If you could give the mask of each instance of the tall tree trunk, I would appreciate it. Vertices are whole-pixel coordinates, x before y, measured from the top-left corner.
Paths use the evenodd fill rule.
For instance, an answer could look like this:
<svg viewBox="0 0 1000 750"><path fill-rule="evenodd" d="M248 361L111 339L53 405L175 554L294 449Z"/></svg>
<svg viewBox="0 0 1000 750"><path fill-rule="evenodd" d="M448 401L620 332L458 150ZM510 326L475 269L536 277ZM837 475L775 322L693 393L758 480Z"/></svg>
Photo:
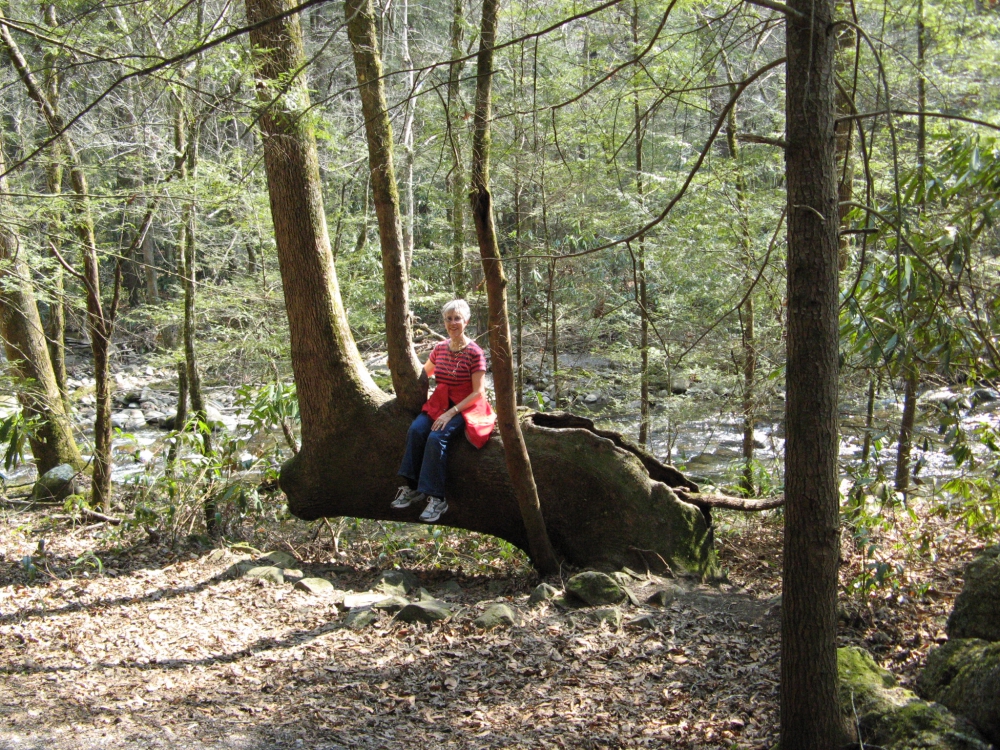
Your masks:
<svg viewBox="0 0 1000 750"><path fill-rule="evenodd" d="M640 323L640 420L638 442L644 447L648 445L650 434L649 369L649 327L645 249L645 237L641 234L637 239L638 252L636 258L636 295L639 307ZM633 117L635 145L635 166L637 199L641 210L644 203L643 163L643 133L638 90L633 91ZM639 4L637 0L633 4L631 23L632 38L634 54L639 54Z"/></svg>
<svg viewBox="0 0 1000 750"><path fill-rule="evenodd" d="M452 166L447 178L451 201L452 262L451 267L451 281L455 296L462 299L467 293L464 251L465 235L465 212L466 194L462 158L460 121L462 123L460 79L464 63L460 60L463 56L462 44L464 33L463 0L453 0L453 9L451 31L451 60L448 70L447 117L448 135L452 160Z"/></svg>
<svg viewBox="0 0 1000 750"><path fill-rule="evenodd" d="M23 256L24 251L11 227L15 222L0 218L0 328L7 358L14 372L23 382L17 393L25 418L39 417L40 426L28 436L39 475L60 464L67 463L79 470L84 465L72 433L72 425L55 376L31 281L31 271ZM2 176L7 168L0 148L0 217L9 212L7 176Z"/></svg>
<svg viewBox="0 0 1000 750"><path fill-rule="evenodd" d="M740 482L741 489L748 495L754 494L753 467L755 452L755 388L757 359L754 300L752 293L747 295L739 310L742 331L743 367L742 418L743 422L742 453L744 465ZM740 155L737 131L736 107L732 106L727 115L727 141L730 157L734 161L736 173L735 186L740 254L745 273L749 278L753 269L753 258L746 185L739 161ZM735 84L727 64L727 73L731 92L735 93Z"/></svg>
<svg viewBox="0 0 1000 750"><path fill-rule="evenodd" d="M393 141L382 77L382 70L372 0L345 0L345 11L359 87L368 146L372 192L379 228L385 289L385 312L388 362L396 395L402 405L416 413L426 400L426 381L420 378L422 370L413 346L399 199L393 164Z"/></svg>
<svg viewBox="0 0 1000 750"><path fill-rule="evenodd" d="M489 311L489 336L499 430L503 440L507 465L527 534L530 555L537 570L544 576L557 572L559 565L547 533L531 465L517 415L510 331L506 295L507 280L504 273L495 231L489 187L489 165L491 138L491 102L493 50L497 21L497 0L483 0L479 53L477 57L477 83L472 161L471 202L487 288Z"/></svg>
<svg viewBox="0 0 1000 750"><path fill-rule="evenodd" d="M419 508L410 515L390 509L389 502L398 483L396 457L401 457L412 414L377 389L360 359L348 327L336 282L322 204L318 161L310 124L302 40L297 15L266 23L251 31L252 52L262 108L259 118L278 255L289 322L292 359L302 420L301 450L282 467L280 482L293 513L305 519L339 515L415 521ZM677 568L709 576L717 569L708 519L701 508L682 500L670 487L698 488L679 473L612 433L597 429L586 419L527 414L522 424L552 545L574 565L659 567L662 559ZM527 549L528 539L507 466L502 440L494 438L480 451L460 440L449 459L449 525L492 534ZM291 7L294 0L246 0L249 23L262 22Z"/></svg>
<svg viewBox="0 0 1000 750"><path fill-rule="evenodd" d="M786 17L786 128L788 325L786 379L786 489L782 609L781 680L781 750L833 750L842 744L844 733L837 698L836 621L837 571L839 550L838 437L838 215L834 121L835 90L833 72L836 38L832 33L834 0L790 0Z"/></svg>
<svg viewBox="0 0 1000 750"><path fill-rule="evenodd" d="M894 482L896 491L905 493L909 490L910 462L916 416L917 392L920 374L918 360L914 352L907 345L903 357L904 396L902 414L897 446L897 461ZM922 215L925 206L925 194L926 134L926 89L924 73L925 59L925 31L923 17L923 0L918 0L916 9L918 90L917 167L921 184L918 194L918 205Z"/></svg>
<svg viewBox="0 0 1000 750"><path fill-rule="evenodd" d="M46 322L46 334L53 371L67 414L72 412L66 384L67 378L65 359L65 289L63 268L57 261L49 278L52 301L49 307ZM61 251L61 233L63 229L61 201L57 198L62 189L64 151L61 140L55 140L49 147L46 168L47 191L53 198L50 219L46 224L47 244L51 257L56 261ZM55 52L47 52L44 61L44 91L53 111L59 113L59 77L55 67L56 57ZM54 28L57 24L56 10L54 3L46 3L42 9L46 25Z"/></svg>
<svg viewBox="0 0 1000 750"><path fill-rule="evenodd" d="M854 68L857 45L857 35L855 29L846 25L839 25L836 30L835 77L841 81L841 86L837 88L835 99L837 116L841 119L835 124L837 175L838 179L839 221L841 231L847 228L847 218L851 209L849 204L853 196L853 171L852 144L855 121L848 117L855 112L855 105L845 83L848 75ZM839 236L839 267L842 273L847 269L850 258L850 241L848 233L841 232ZM837 18L848 17L850 6L849 0L837 0Z"/></svg>
<svg viewBox="0 0 1000 750"><path fill-rule="evenodd" d="M401 54L403 66L406 70L405 77L407 99L404 108L402 141L403 155L403 220L402 229L404 258L407 277L411 266L414 247L415 214L413 180L414 174L414 122L418 88L415 84L412 60L409 45L409 0L402 0L400 28L401 38Z"/></svg>
<svg viewBox="0 0 1000 750"><path fill-rule="evenodd" d="M15 68L31 99L36 103L51 133L58 136L62 143L70 166L70 179L73 191L74 228L81 246L84 267L81 279L86 293L87 329L90 336L94 368L96 411L95 417L92 486L92 503L102 508L106 513L110 511L111 484L111 417L110 350L120 289L121 265L117 264L113 297L109 309L105 311L101 296L99 266L93 220L90 207L89 190L81 159L65 130L62 118L52 107L10 33L9 27L4 23L4 16L0 12L0 36L7 48Z"/></svg>

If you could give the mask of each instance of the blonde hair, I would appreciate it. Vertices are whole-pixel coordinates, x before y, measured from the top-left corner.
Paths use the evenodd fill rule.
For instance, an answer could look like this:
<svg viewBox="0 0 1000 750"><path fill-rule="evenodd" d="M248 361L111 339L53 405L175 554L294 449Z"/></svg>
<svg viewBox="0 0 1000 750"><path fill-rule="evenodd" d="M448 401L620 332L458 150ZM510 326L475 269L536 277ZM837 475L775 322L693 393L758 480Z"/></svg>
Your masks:
<svg viewBox="0 0 1000 750"><path fill-rule="evenodd" d="M442 309L442 318L444 318L452 311L456 311L462 315L467 324L471 318L471 310L467 302L462 299L455 299L446 303Z"/></svg>

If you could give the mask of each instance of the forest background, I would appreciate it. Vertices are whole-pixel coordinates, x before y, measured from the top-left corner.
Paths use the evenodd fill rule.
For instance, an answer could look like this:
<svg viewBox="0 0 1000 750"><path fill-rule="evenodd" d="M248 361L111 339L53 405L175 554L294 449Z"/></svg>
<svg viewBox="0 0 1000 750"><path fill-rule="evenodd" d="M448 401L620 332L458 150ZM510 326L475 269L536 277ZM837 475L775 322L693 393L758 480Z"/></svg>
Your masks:
<svg viewBox="0 0 1000 750"><path fill-rule="evenodd" d="M9 410L2 429L10 472L25 448L59 441L43 432L61 421L86 445L86 426L94 423L95 480L92 497L74 496L72 511L122 515L124 532L255 534L261 518L282 518L280 503L245 472L271 472L297 445L286 326L257 125L259 111L243 8L227 3L6 5L3 25L9 64L3 67L4 294L33 294L47 335L58 399L39 375L8 367ZM503 7L495 61L492 189L501 248L508 271L519 397L534 409L588 409L682 467L699 453L683 443L686 429L723 425L741 436L730 462L713 462L706 478L733 493L769 494L781 488L780 419L786 334L784 116L783 18L775 4L670 3ZM989 417L996 366L997 65L995 4L979 2L837 4L848 25L838 39L838 164L841 205L841 387L844 403L843 504L864 559L850 585L862 595L908 586L907 573L879 543L898 519L936 511L988 539L997 533L996 422ZM440 303L459 295L473 302L476 333L485 331L486 299L467 204L479 8L458 2L446 7L391 4L377 9L379 43L394 134L411 305L425 348L434 342ZM381 387L392 388L384 362L384 290L360 99L341 7L308 2L303 12L312 108L333 255L352 332ZM208 429L178 432L148 448L123 421L115 438L101 436L100 392L89 361L118 374L117 407L124 410L183 359L183 378L194 412L209 416L202 389L216 386L240 399L244 429L215 439ZM104 364L85 320L110 332ZM112 493L107 483L121 465L140 468ZM8 362L21 359L24 347L5 329ZM925 555L942 541L915 531ZM159 470L187 440L175 469Z"/></svg>

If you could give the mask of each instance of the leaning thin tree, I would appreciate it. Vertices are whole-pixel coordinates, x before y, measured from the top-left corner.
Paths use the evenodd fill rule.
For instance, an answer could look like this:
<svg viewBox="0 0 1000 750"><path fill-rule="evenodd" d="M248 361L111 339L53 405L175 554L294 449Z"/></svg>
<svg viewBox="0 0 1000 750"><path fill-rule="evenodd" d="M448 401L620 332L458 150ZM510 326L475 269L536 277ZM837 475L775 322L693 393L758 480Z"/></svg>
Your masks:
<svg viewBox="0 0 1000 750"><path fill-rule="evenodd" d="M259 120L277 250L290 329L291 355L301 413L302 439L300 451L282 467L280 482L293 513L304 519L343 515L378 519L415 520L419 509L401 513L389 509L412 412L376 387L358 355L341 301L328 237L304 62L302 32L290 0L246 0L248 22L260 25L250 33L261 110ZM550 539L557 553L573 565L674 567L700 574L711 574L716 566L707 514L674 491L697 491L696 485L616 434L595 429L590 421L563 415L528 415L521 422ZM450 458L448 491L450 525L497 536L527 550L530 545L508 473L502 442L494 437L480 452L461 442Z"/></svg>
<svg viewBox="0 0 1000 750"><path fill-rule="evenodd" d="M484 0L481 21L480 47L477 59L477 81L472 158L472 174L470 198L486 283L489 309L489 337L499 431L504 442L506 462L526 531L531 556L540 573L549 574L558 571L558 562L548 537L530 461L518 420L515 389L510 329L506 295L507 283L499 251L492 210L492 198L489 188L489 169L491 134L491 101L494 47L497 22L497 0Z"/></svg>

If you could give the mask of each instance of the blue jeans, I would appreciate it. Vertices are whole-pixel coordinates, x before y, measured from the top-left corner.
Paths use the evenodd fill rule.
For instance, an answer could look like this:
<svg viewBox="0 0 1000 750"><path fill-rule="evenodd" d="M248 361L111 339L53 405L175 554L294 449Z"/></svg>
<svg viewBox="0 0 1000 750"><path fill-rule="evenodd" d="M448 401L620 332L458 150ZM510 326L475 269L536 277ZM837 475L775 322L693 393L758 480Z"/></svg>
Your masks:
<svg viewBox="0 0 1000 750"><path fill-rule="evenodd" d="M434 420L425 412L421 412L415 419L408 430L406 449L398 475L417 483L417 490L429 496L443 498L445 490L447 453L456 436L462 433L465 426L464 417L459 413L454 417L440 430L432 430Z"/></svg>

